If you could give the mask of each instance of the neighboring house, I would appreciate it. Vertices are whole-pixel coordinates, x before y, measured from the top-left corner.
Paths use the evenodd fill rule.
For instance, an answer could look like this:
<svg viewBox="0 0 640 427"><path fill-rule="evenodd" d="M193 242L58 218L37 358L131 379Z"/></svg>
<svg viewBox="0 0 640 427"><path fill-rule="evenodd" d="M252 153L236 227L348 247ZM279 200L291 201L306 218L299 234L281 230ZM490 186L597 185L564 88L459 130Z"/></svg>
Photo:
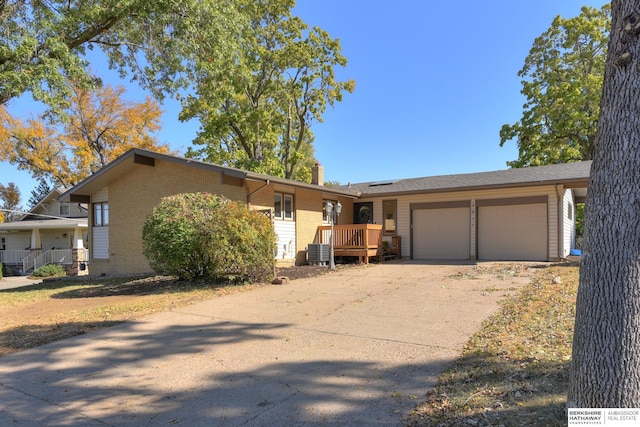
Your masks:
<svg viewBox="0 0 640 427"><path fill-rule="evenodd" d="M585 162L481 173L375 182L336 187L323 187L323 170L319 165L314 168L312 185L141 149L133 149L122 155L104 168L61 195L59 200L89 205L90 265L92 274L127 274L152 272L142 252L142 228L147 217L163 197L186 192L211 192L245 203L252 209L268 212L271 216L278 239L276 259L280 262L301 264L306 262L307 245L321 241L326 242L329 224L325 208L328 201L342 204L342 212L337 220L336 239L344 244L336 254L347 255L363 236L375 236L363 239L374 245L373 254L382 255L381 234L404 258L419 259L556 260L568 255L575 242L575 203L584 201L591 162ZM376 224L364 227L350 224Z"/></svg>
<svg viewBox="0 0 640 427"><path fill-rule="evenodd" d="M86 240L88 236L87 217L87 207L79 204L59 201L58 197L63 193L65 189L54 189L26 214L19 220L10 222L0 223L0 260L9 274L27 274L43 265L51 263L64 265L69 274L86 274L85 253Z"/></svg>
<svg viewBox="0 0 640 427"><path fill-rule="evenodd" d="M372 182L343 187L359 193L359 199L353 204L354 223L367 221L383 225L383 239L390 241L392 236L401 236L401 254L412 259L491 260L528 260L551 261L566 257L575 246L575 204L585 201L591 162L581 162L488 172Z"/></svg>

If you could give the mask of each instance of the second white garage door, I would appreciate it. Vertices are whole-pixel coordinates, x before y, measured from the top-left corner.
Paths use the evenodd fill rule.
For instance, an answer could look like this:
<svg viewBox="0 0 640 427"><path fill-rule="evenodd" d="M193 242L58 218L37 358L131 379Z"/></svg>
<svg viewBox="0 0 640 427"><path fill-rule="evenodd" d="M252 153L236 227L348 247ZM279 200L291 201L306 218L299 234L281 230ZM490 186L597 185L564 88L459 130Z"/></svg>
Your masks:
<svg viewBox="0 0 640 427"><path fill-rule="evenodd" d="M470 207L457 207L455 208L420 209L413 210L413 229L412 233L413 251L412 258L426 260L433 259L470 259Z"/></svg>
<svg viewBox="0 0 640 427"><path fill-rule="evenodd" d="M537 204L494 206L484 206L478 208L478 258L484 260L523 260L542 261L547 260L547 242L548 237L547 214L547 204L541 203Z"/></svg>

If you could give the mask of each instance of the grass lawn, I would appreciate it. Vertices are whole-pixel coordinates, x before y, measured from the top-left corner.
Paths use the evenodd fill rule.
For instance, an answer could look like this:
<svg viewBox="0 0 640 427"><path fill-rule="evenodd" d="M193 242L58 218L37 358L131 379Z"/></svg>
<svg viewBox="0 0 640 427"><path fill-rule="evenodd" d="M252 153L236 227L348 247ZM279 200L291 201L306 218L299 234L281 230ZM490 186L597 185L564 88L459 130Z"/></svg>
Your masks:
<svg viewBox="0 0 640 427"><path fill-rule="evenodd" d="M532 282L503 304L499 312L483 323L482 328L468 342L462 355L451 367L440 376L437 386L428 393L426 402L416 407L408 420L409 426L565 426L567 422L565 412L578 280L578 266L568 264L543 269Z"/></svg>

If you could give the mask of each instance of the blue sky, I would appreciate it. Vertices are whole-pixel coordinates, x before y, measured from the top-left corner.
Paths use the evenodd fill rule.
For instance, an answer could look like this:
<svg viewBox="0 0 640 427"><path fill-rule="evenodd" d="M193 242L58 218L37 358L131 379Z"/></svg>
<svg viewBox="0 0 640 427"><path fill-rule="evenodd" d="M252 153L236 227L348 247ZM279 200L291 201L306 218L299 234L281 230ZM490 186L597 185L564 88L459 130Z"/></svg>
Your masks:
<svg viewBox="0 0 640 427"><path fill-rule="evenodd" d="M314 124L316 157L325 168L325 179L344 183L507 169L506 162L519 157L515 142L499 147L499 130L503 124L516 122L521 116L524 99L520 93L520 79L517 75L536 37L546 30L557 14L567 18L578 15L583 4L600 8L606 1L570 0L506 0L441 2L418 0L383 1L377 0L299 0L295 11L307 24L319 26L341 41L343 55L349 60L346 67L337 71L338 78L357 80L354 94L346 94L342 102L327 110L323 123ZM164 104L163 127L159 140L170 144L174 150L184 154L198 128L197 122L181 123L176 119L180 106L170 102ZM16 182L25 205L36 182L27 174L6 163L0 163L0 183ZM10 112L24 113L35 108L27 99L9 105ZM132 85L125 97L141 101L145 94ZM118 81L114 73L106 79L109 83L129 85L127 81Z"/></svg>

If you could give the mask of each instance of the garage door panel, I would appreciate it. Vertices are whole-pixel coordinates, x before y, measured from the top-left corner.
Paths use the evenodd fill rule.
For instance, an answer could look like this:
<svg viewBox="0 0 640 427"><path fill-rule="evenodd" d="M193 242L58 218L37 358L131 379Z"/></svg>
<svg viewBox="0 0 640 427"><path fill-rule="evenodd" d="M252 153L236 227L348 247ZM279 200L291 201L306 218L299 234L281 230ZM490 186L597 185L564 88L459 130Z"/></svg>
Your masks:
<svg viewBox="0 0 640 427"><path fill-rule="evenodd" d="M470 210L467 206L463 208L417 209L413 211L413 230L412 234L413 248L413 259L469 259L470 251Z"/></svg>
<svg viewBox="0 0 640 427"><path fill-rule="evenodd" d="M547 208L546 204L529 204L525 205L485 206L478 208L478 258L485 260L530 260L535 261L547 259L547 243L548 239Z"/></svg>

